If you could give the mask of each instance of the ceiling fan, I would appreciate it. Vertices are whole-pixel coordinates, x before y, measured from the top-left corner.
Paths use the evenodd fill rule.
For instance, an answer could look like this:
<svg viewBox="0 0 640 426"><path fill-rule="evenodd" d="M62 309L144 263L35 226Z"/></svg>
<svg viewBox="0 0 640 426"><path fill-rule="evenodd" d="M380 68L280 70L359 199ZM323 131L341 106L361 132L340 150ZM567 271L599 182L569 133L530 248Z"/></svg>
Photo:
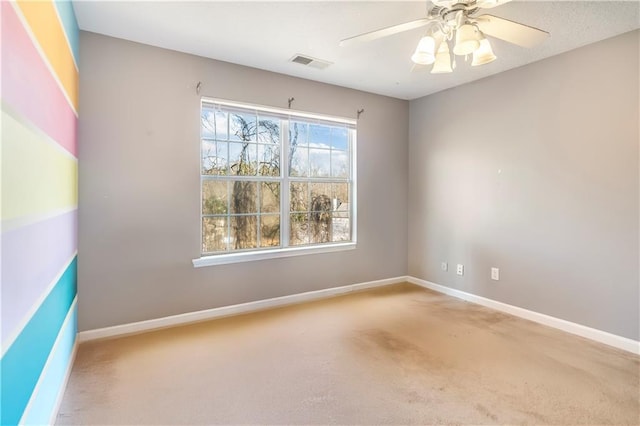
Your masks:
<svg viewBox="0 0 640 426"><path fill-rule="evenodd" d="M372 31L342 40L339 46L346 46L355 42L366 42L422 27L428 27L411 58L414 63L420 65L434 65L430 73L451 73L456 66L455 57L452 65L449 44L453 45L453 54L461 56L473 55L472 66L484 65L497 59L485 34L523 47L531 48L541 43L549 36L548 32L526 25L488 14L477 15L483 9L490 9L506 3L512 0L431 0L432 5L428 10L426 17L412 21Z"/></svg>

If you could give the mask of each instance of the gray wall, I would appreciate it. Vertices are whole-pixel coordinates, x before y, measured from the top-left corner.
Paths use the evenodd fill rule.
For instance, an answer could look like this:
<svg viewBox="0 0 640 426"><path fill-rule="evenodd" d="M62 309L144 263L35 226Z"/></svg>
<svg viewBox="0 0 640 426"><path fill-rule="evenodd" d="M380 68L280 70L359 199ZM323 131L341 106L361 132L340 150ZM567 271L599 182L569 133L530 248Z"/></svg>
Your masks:
<svg viewBox="0 0 640 426"><path fill-rule="evenodd" d="M403 275L407 273L407 234L408 102L188 55L84 32L81 36L80 56L79 189L79 330L85 330L331 287ZM294 109L354 118L358 108L366 109L358 123L358 244L357 250L194 269L190 261L199 256L199 98L194 91L197 81L204 83L201 95L286 108L288 97L295 97Z"/></svg>
<svg viewBox="0 0 640 426"><path fill-rule="evenodd" d="M409 274L433 282L638 340L639 336L639 113L639 30L459 87L410 102L409 193ZM500 281L490 281L491 266L500 267ZM465 275L459 278L455 273L455 263L465 264ZM449 261L449 272L439 270L442 261Z"/></svg>

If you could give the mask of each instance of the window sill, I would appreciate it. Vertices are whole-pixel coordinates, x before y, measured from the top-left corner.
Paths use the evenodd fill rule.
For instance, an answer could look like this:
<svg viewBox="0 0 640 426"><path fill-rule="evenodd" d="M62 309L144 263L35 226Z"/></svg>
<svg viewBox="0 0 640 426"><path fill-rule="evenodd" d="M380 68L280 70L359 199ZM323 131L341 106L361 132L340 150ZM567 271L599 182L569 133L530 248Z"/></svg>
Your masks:
<svg viewBox="0 0 640 426"><path fill-rule="evenodd" d="M315 254L352 250L356 248L356 242L349 242L345 243L340 243L317 246L285 248L260 251L245 252L219 255L206 256L191 260L195 268L210 266L245 262L269 259Z"/></svg>

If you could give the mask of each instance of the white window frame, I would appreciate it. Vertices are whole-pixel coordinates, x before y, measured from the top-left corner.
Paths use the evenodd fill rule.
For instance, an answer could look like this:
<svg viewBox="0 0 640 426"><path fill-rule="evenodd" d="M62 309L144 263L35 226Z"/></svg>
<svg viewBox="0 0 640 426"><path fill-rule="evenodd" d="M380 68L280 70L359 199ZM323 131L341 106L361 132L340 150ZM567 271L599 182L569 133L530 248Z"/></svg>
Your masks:
<svg viewBox="0 0 640 426"><path fill-rule="evenodd" d="M280 195L280 247L274 248L260 248L217 254L203 254L198 258L191 260L195 268L201 267L287 257L350 250L357 248L357 160L357 124L356 120L346 118L316 114L300 111L270 107L253 104L235 102L221 99L202 97L200 101L200 117L205 103L215 104L230 108L251 109L261 112L289 116L290 120L285 120L281 129L280 176L275 177L246 176L247 179L258 181L263 180L278 180L281 186ZM291 181L298 181L313 182L312 178L290 178L289 173L289 165L287 160L289 153L289 122L293 118L348 124L350 135L349 152L351 160L349 178L344 181L349 183L350 191L349 196L351 240L346 242L324 243L295 246L288 246L289 240L289 185ZM202 137L200 137L200 159L198 163L200 179L200 234L199 246L202 254L203 227L202 222L203 215L202 210Z"/></svg>

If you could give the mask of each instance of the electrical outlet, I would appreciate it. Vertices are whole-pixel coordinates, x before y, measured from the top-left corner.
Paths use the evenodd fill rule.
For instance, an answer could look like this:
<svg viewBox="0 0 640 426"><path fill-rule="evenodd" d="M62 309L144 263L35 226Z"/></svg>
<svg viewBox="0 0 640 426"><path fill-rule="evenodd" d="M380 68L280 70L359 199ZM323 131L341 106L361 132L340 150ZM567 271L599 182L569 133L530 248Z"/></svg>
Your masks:
<svg viewBox="0 0 640 426"><path fill-rule="evenodd" d="M464 265L460 264L457 264L457 268L456 271L457 275L461 275L460 276L464 275Z"/></svg>
<svg viewBox="0 0 640 426"><path fill-rule="evenodd" d="M444 271L448 271L448 263L446 262L442 262L441 265L441 270Z"/></svg>
<svg viewBox="0 0 640 426"><path fill-rule="evenodd" d="M499 279L499 268L492 267L491 270L491 279L494 280L498 281Z"/></svg>

